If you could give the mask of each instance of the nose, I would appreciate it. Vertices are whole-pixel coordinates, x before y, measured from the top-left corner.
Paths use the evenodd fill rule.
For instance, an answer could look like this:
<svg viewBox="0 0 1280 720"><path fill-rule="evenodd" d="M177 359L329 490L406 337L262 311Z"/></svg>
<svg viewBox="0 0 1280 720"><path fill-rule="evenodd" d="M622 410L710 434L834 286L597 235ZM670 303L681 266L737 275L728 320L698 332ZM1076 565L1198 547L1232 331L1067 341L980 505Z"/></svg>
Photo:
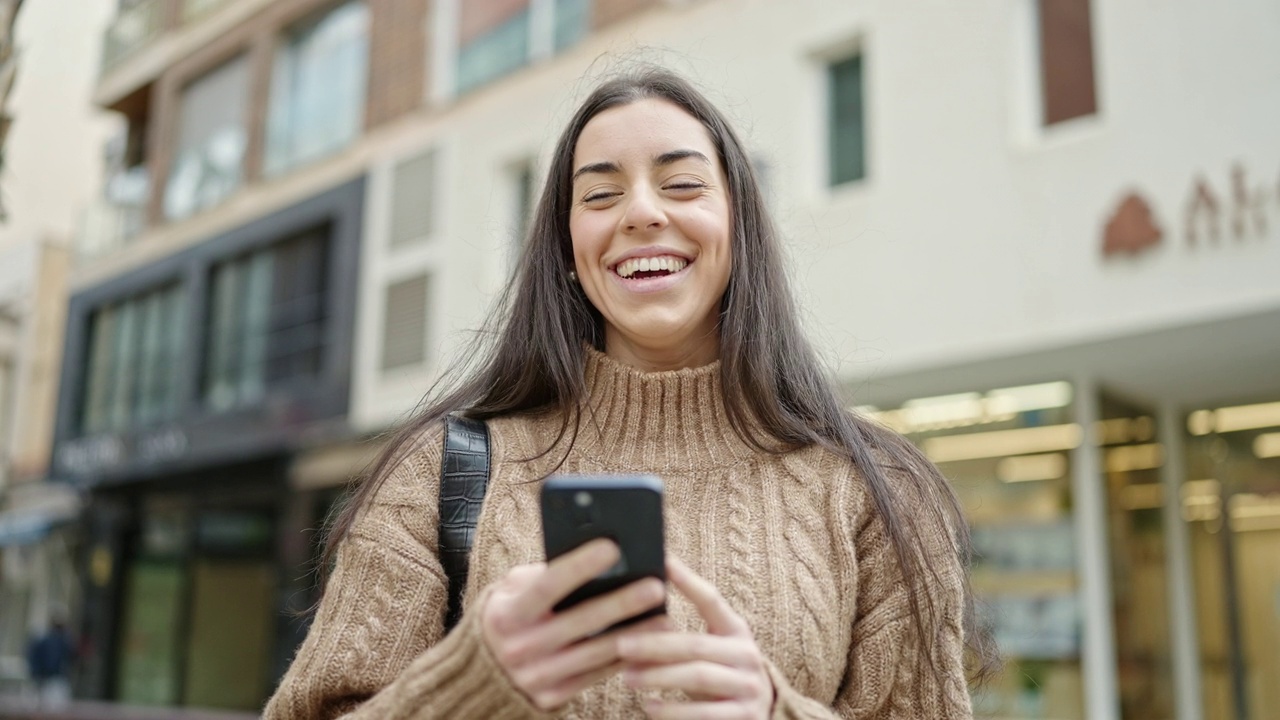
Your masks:
<svg viewBox="0 0 1280 720"><path fill-rule="evenodd" d="M659 200L650 189L638 189L630 194L630 199L622 219L623 230L629 233L660 230L667 226L667 218Z"/></svg>

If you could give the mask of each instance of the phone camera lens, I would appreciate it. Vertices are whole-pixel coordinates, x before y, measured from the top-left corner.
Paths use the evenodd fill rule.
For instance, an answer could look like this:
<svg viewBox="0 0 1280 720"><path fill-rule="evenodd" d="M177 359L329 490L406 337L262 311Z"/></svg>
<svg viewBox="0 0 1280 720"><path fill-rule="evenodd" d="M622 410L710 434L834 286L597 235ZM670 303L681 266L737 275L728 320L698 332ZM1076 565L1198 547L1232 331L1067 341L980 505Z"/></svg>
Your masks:
<svg viewBox="0 0 1280 720"><path fill-rule="evenodd" d="M574 501L577 506L584 508L592 504L592 498L591 494L585 491L578 491L574 497Z"/></svg>

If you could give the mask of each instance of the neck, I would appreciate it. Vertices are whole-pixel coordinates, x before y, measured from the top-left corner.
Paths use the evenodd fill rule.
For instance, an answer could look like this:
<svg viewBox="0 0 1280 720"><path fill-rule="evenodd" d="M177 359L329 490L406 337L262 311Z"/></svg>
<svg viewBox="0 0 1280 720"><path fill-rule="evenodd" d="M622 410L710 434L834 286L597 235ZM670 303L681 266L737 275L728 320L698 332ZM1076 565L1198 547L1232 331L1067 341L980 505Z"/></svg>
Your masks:
<svg viewBox="0 0 1280 720"><path fill-rule="evenodd" d="M726 465L737 462L755 452L736 435L728 420L718 362L674 371L643 372L588 347L585 383L589 394L584 408L584 419L574 440L577 450L593 457L603 466L616 471L654 471Z"/></svg>
<svg viewBox="0 0 1280 720"><path fill-rule="evenodd" d="M714 325L708 329L701 330L696 336L679 343L647 343L624 335L610 324L605 330L605 354L617 362L643 372L658 372L703 367L718 360L720 349L718 327Z"/></svg>

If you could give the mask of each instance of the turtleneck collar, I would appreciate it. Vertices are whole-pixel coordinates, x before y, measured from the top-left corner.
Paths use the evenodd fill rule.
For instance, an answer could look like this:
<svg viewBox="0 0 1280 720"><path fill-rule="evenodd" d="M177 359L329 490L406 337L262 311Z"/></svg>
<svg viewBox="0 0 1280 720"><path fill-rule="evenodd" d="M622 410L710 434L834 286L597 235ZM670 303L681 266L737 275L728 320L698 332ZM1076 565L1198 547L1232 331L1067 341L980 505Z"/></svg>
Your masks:
<svg viewBox="0 0 1280 720"><path fill-rule="evenodd" d="M713 467L734 464L757 453L734 433L726 413L719 360L703 367L657 372L643 372L615 360L588 346L585 378L588 397L575 450L591 455L607 466L630 471L650 470L655 471Z"/></svg>

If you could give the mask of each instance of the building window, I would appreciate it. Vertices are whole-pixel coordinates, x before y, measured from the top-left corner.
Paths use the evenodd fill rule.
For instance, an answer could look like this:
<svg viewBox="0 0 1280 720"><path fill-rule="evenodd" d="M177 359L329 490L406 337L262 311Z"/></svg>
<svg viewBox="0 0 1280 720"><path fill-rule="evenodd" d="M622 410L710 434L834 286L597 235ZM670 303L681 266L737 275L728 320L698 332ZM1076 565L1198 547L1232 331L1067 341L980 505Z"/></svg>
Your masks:
<svg viewBox="0 0 1280 720"><path fill-rule="evenodd" d="M432 234L435 225L436 167L436 151L429 150L418 155L397 163L393 171L389 243L391 247L399 247L416 243L426 239Z"/></svg>
<svg viewBox="0 0 1280 720"><path fill-rule="evenodd" d="M590 0L555 0L554 7L555 14L554 49L558 52L577 43L586 35L590 25L590 18L591 4Z"/></svg>
<svg viewBox="0 0 1280 720"><path fill-rule="evenodd" d="M856 55L831 64L828 69L829 104L830 108L829 137L829 185L834 186L864 178L866 174L866 156L864 83L863 60L861 55Z"/></svg>
<svg viewBox="0 0 1280 720"><path fill-rule="evenodd" d="M390 284L386 290L382 345L382 357L381 366L384 371L421 364L426 359L426 317L430 279L424 274Z"/></svg>
<svg viewBox="0 0 1280 720"><path fill-rule="evenodd" d="M575 44L587 34L591 20L591 0L494 0L490 2L472 2L459 0L458 54L457 63L457 92L463 93L511 73L529 63L532 59L560 51Z"/></svg>
<svg viewBox="0 0 1280 720"><path fill-rule="evenodd" d="M277 244L214 266L211 278L210 315L204 379L204 400L211 409L223 410L260 401L268 389L279 385L316 378L320 374L322 353L325 345L325 272L329 227L324 226Z"/></svg>
<svg viewBox="0 0 1280 720"><path fill-rule="evenodd" d="M246 126L249 67L246 56L239 56L188 85L182 94L176 143L164 198L164 215L170 219L181 219L221 202L241 184L243 176L243 162L247 141Z"/></svg>
<svg viewBox="0 0 1280 720"><path fill-rule="evenodd" d="M291 30L277 52L273 70L264 173L273 175L340 150L360 135L363 126L368 69L369 13L365 3L358 1L344 4Z"/></svg>
<svg viewBox="0 0 1280 720"><path fill-rule="evenodd" d="M1038 22L1041 70L1042 120L1046 126L1072 119L1095 114L1097 110L1091 18L1090 0L1038 0Z"/></svg>
<svg viewBox="0 0 1280 720"><path fill-rule="evenodd" d="M154 424L175 417L179 406L177 375L183 347L185 322L183 297L180 286L171 285L95 310L90 317L88 352L86 363L86 384L81 407L81 428L84 433L118 432Z"/></svg>
<svg viewBox="0 0 1280 720"><path fill-rule="evenodd" d="M510 177L513 213L512 223L516 248L522 248L527 239L537 200L538 186L534 161L528 160L512 166Z"/></svg>

